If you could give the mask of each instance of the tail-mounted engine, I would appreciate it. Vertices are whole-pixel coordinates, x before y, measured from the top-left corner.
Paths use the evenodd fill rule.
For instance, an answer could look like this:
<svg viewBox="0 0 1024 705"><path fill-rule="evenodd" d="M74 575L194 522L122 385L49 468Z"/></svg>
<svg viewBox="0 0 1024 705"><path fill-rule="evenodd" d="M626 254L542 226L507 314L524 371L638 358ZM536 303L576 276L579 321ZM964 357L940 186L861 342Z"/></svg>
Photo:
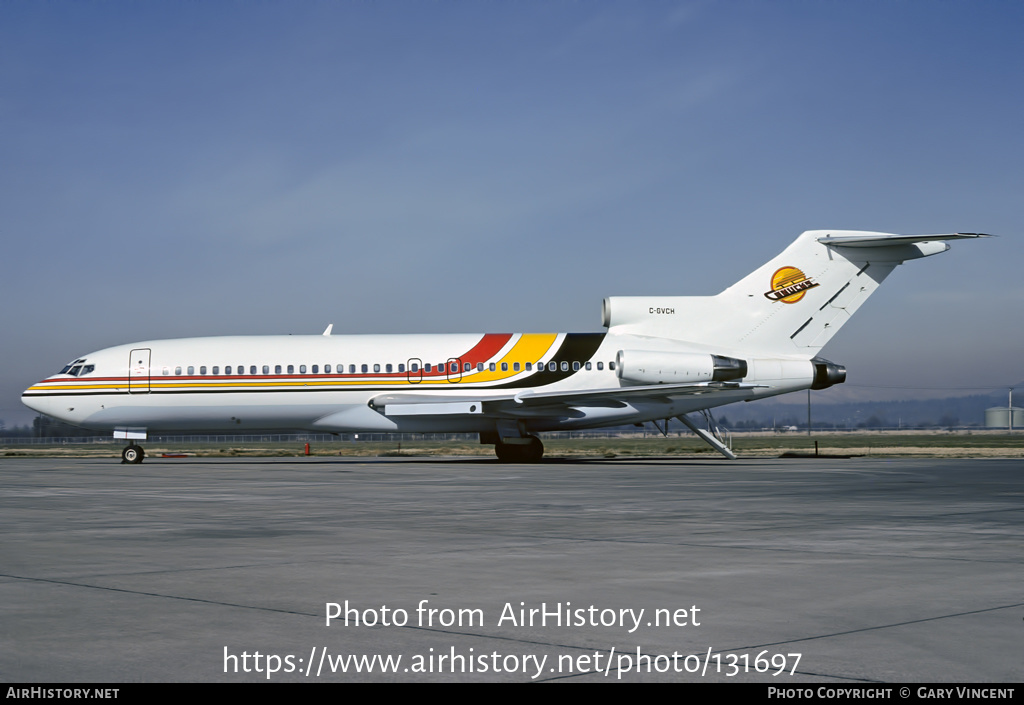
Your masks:
<svg viewBox="0 0 1024 705"><path fill-rule="evenodd" d="M817 390L824 389L845 382L846 378L846 369L844 365L839 365L820 357L816 357L811 360L814 367L814 378L810 389Z"/></svg>
<svg viewBox="0 0 1024 705"><path fill-rule="evenodd" d="M723 356L701 353L683 353L640 351L618 351L616 358L616 374L624 381L641 384L690 383L739 380L748 375L748 368L745 360Z"/></svg>

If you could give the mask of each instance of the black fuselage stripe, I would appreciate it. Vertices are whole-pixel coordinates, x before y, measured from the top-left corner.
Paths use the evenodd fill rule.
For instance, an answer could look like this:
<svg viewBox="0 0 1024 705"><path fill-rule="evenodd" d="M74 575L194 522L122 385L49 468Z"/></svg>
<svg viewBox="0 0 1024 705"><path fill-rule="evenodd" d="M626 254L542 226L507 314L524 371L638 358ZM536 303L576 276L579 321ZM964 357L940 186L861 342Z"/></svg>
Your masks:
<svg viewBox="0 0 1024 705"><path fill-rule="evenodd" d="M544 360L545 369L528 378L512 381L492 388L506 389L530 387L543 387L565 379L584 370L576 371L572 370L572 363L577 362L583 364L591 360L605 338L606 333L569 333L553 356ZM556 370L552 371L546 368L552 362L556 363ZM565 372L561 369L564 361L568 368Z"/></svg>

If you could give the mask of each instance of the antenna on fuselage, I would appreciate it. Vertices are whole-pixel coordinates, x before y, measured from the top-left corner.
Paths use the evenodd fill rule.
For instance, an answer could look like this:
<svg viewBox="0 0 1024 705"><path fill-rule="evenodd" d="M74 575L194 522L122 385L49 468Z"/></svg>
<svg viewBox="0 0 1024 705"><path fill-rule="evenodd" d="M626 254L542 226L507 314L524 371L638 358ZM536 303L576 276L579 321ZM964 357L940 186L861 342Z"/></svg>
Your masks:
<svg viewBox="0 0 1024 705"><path fill-rule="evenodd" d="M325 330L322 335L326 336L330 336L333 327L333 323L329 324Z"/></svg>

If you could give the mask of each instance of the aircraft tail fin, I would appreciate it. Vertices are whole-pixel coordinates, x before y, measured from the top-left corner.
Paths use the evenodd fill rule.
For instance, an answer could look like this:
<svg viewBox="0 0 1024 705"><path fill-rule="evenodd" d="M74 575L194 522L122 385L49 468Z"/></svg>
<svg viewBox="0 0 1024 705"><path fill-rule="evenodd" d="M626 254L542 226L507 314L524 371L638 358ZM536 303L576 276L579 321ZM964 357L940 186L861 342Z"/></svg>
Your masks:
<svg viewBox="0 0 1024 705"><path fill-rule="evenodd" d="M897 265L907 260L933 255L949 250L948 240L989 237L981 234L905 235L858 231L817 230L804 232L785 251L716 296L694 297L608 297L604 303L604 323L612 333L627 333L666 338L707 346L721 352L741 351L814 357Z"/></svg>

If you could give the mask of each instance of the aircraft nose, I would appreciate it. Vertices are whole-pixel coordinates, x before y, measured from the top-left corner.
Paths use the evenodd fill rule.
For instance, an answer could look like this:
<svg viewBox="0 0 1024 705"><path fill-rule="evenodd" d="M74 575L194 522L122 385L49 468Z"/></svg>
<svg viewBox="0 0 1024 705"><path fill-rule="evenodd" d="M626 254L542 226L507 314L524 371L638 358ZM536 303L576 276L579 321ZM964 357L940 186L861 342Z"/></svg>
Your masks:
<svg viewBox="0 0 1024 705"><path fill-rule="evenodd" d="M38 391L38 385L34 385L23 391L21 399L23 404L36 412L56 417L59 400L46 396L40 395Z"/></svg>

